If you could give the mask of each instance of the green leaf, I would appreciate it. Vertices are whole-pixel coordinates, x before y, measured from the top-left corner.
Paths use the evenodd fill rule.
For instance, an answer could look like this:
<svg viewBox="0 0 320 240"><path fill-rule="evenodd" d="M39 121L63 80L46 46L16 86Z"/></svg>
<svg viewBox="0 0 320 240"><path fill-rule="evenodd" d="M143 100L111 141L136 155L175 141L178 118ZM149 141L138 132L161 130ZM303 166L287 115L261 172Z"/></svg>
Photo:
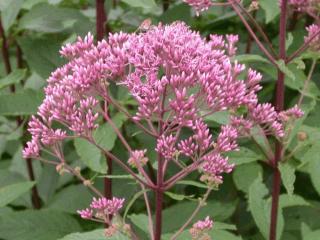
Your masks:
<svg viewBox="0 0 320 240"><path fill-rule="evenodd" d="M295 75L293 73L288 67L284 61L285 60L280 59L282 60L277 60L276 63L278 67L280 70L281 71L287 76L292 79L295 80Z"/></svg>
<svg viewBox="0 0 320 240"><path fill-rule="evenodd" d="M235 58L235 60L239 61L241 63L252 63L250 62L254 63L259 62L266 63L270 64L270 62L265 58L259 55L249 54L244 54L240 55L237 55Z"/></svg>
<svg viewBox="0 0 320 240"><path fill-rule="evenodd" d="M149 190L142 191L144 190L140 191L135 194L127 205L125 211L123 215L123 217L124 221L130 209L133 205L137 199L144 195L144 193L145 193Z"/></svg>
<svg viewBox="0 0 320 240"><path fill-rule="evenodd" d="M80 156L80 160L93 170L100 173L106 173L107 168L105 159L101 151L97 147L90 143L86 140L82 139L75 139L74 143L78 154ZM110 151L114 146L117 136L115 132L109 123L105 123L98 127L93 134L94 138L98 145L99 145L106 150ZM117 113L112 119L112 120L119 130L126 119L127 119L125 115L121 113Z"/></svg>
<svg viewBox="0 0 320 240"><path fill-rule="evenodd" d="M211 121L215 122L219 124L228 124L230 120L230 115L228 111L219 111L205 117L206 122L207 121Z"/></svg>
<svg viewBox="0 0 320 240"><path fill-rule="evenodd" d="M185 223L185 222L192 213L198 204L199 202L189 201L187 202L179 202L179 204L176 204L167 208L163 211L163 218L168 220L163 222L163 233L170 233L175 231ZM232 215L235 210L236 205L235 202L228 202L208 201L206 205L202 208L194 218L194 223L198 220L203 219L207 216L210 216L217 221L224 221Z"/></svg>
<svg viewBox="0 0 320 240"><path fill-rule="evenodd" d="M59 210L60 211L75 214L77 210L82 209L84 209L88 207L92 199L92 195L84 185L72 185L65 188L64 188L55 195L50 203L48 207L51 209Z"/></svg>
<svg viewBox="0 0 320 240"><path fill-rule="evenodd" d="M94 138L98 145L109 151L113 149L116 139L117 139L117 135L109 123L106 122L105 124L99 126L97 130L94 133ZM112 119L113 122L117 128L119 130L127 118L123 113L117 113Z"/></svg>
<svg viewBox="0 0 320 240"><path fill-rule="evenodd" d="M187 196L183 194L179 194L171 192L165 192L165 194L174 200L181 201L185 199L189 199L193 197L195 195Z"/></svg>
<svg viewBox="0 0 320 240"><path fill-rule="evenodd" d="M117 233L111 237L108 237L108 239L105 235L105 230L103 229L99 229L88 232L80 233L73 233L57 240L128 240L130 239L126 236L120 233Z"/></svg>
<svg viewBox="0 0 320 240"><path fill-rule="evenodd" d="M237 236L229 232L228 231L215 229L215 225L213 228L213 229L208 232L209 236L210 236L215 240L240 240L243 239L239 236ZM191 236L189 231L188 230L184 230L177 238L177 240L187 240L191 239ZM164 240L170 240L173 234L166 234L161 238Z"/></svg>
<svg viewBox="0 0 320 240"><path fill-rule="evenodd" d="M42 102L44 96L42 92L43 91L36 91L29 89L28 90L24 90L13 94L1 94L0 97L0 115L10 116L27 115L31 115L36 113L38 107Z"/></svg>
<svg viewBox="0 0 320 240"><path fill-rule="evenodd" d="M207 189L208 187L208 186L202 183L190 180L182 180L178 182L177 181L176 185L184 185L195 186L195 187Z"/></svg>
<svg viewBox="0 0 320 240"><path fill-rule="evenodd" d="M280 13L280 9L279 5L278 0L259 0L259 4L264 11L265 11L266 19L266 23L269 23L277 17Z"/></svg>
<svg viewBox="0 0 320 240"><path fill-rule="evenodd" d="M279 169L281 174L281 178L284 185L290 197L291 195L292 197L294 190L294 183L296 179L295 172L295 168L290 163L286 162L287 163L280 163L279 165Z"/></svg>
<svg viewBox="0 0 320 240"><path fill-rule="evenodd" d="M98 229L93 231L81 233L72 233L64 237L59 239L60 240L106 240L106 235L105 237L104 229Z"/></svg>
<svg viewBox="0 0 320 240"><path fill-rule="evenodd" d="M292 33L288 33L286 41L286 49L287 51L292 44L293 42L293 37Z"/></svg>
<svg viewBox="0 0 320 240"><path fill-rule="evenodd" d="M237 188L238 189L246 193L250 192L249 191L249 187L254 180L263 172L262 168L259 164L255 163L247 163L249 164L245 164L235 167L233 174L233 179L235 184Z"/></svg>
<svg viewBox="0 0 320 240"><path fill-rule="evenodd" d="M164 23L171 23L178 20L182 21L188 24L189 23L191 22L191 15L190 6L186 5L188 4L181 3L183 4L174 5L162 14L159 20Z"/></svg>
<svg viewBox="0 0 320 240"><path fill-rule="evenodd" d="M1 10L1 16L3 27L5 31L8 31L11 26L12 26L16 19L24 1L25 0L12 0L7 2L10 4L6 4L4 8L2 9Z"/></svg>
<svg viewBox="0 0 320 240"><path fill-rule="evenodd" d="M95 146L84 139L82 139L78 138L74 140L74 143L76 151L79 156L81 161L92 170L101 173L105 173L107 172L107 168L106 161L103 156L100 150Z"/></svg>
<svg viewBox="0 0 320 240"><path fill-rule="evenodd" d="M319 239L320 234L320 230L315 230L317 231L313 231L303 236L303 240L314 240Z"/></svg>
<svg viewBox="0 0 320 240"><path fill-rule="evenodd" d="M0 80L0 89L4 88L10 85L18 83L23 79L25 78L26 74L26 69L17 69L15 70L5 77L1 79Z"/></svg>
<svg viewBox="0 0 320 240"><path fill-rule="evenodd" d="M64 63L64 60L60 57L59 52L60 47L62 42L60 38L54 37L45 37L37 38L33 36L26 36L18 38L19 47L20 45L23 52L26 60L29 66L38 74L45 79L49 76L51 72Z"/></svg>
<svg viewBox="0 0 320 240"><path fill-rule="evenodd" d="M19 24L19 29L26 29L35 31L40 32L51 33L55 33L60 32L68 28L72 27L77 20L80 20L85 18L80 12L74 9L68 8L61 8L47 4L48 3L42 3L36 5L20 19Z"/></svg>
<svg viewBox="0 0 320 240"><path fill-rule="evenodd" d="M143 231L143 232L147 233L149 232L148 225L149 227L148 221L148 217L144 214L133 214L129 216L129 218L134 224L135 225Z"/></svg>
<svg viewBox="0 0 320 240"><path fill-rule="evenodd" d="M249 208L254 219L254 220L265 239L268 239L270 222L271 205L271 201L267 201L264 199L268 193L268 189L266 187L263 183L261 173L258 178L250 185L249 190ZM282 234L284 225L284 221L282 213L282 209L280 207L278 216L277 233L277 239L280 239Z"/></svg>
<svg viewBox="0 0 320 240"><path fill-rule="evenodd" d="M154 0L121 0L126 3L132 7L138 7L149 10L152 9L157 8L157 5Z"/></svg>
<svg viewBox="0 0 320 240"><path fill-rule="evenodd" d="M5 206L16 199L23 195L23 194L27 192L34 186L35 182L23 182L21 183L17 183L5 186L5 187L0 188L0 208Z"/></svg>
<svg viewBox="0 0 320 240"><path fill-rule="evenodd" d="M305 199L298 195L295 195L281 194L279 200L279 204L280 208L292 207L297 206L311 206Z"/></svg>
<svg viewBox="0 0 320 240"><path fill-rule="evenodd" d="M80 227L77 221L71 216L67 214L55 211L49 210L26 210L7 214L0 217L0 237L9 240L55 240L60 238L70 233L80 231Z"/></svg>
<svg viewBox="0 0 320 240"><path fill-rule="evenodd" d="M313 155L311 161L309 162L308 171L309 171L312 183L319 195L320 195L320 153L320 142L316 143L318 144L313 145L312 149L315 149L314 154L316 154L317 155ZM310 150L309 153L310 155ZM308 156L307 153L306 155Z"/></svg>
<svg viewBox="0 0 320 240"><path fill-rule="evenodd" d="M236 166L247 163L254 162L258 160L263 159L263 157L255 152L247 148L243 147L241 147L239 151L234 151L227 154L227 155L229 158L229 162L235 164L236 164Z"/></svg>

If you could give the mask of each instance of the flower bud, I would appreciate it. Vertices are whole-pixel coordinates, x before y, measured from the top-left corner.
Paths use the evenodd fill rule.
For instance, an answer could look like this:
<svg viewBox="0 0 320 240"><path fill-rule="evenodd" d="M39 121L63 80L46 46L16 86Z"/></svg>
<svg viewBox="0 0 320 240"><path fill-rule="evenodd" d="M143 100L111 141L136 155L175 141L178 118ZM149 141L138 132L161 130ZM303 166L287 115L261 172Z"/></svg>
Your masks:
<svg viewBox="0 0 320 240"><path fill-rule="evenodd" d="M297 133L297 137L299 141L305 141L308 137L307 133L302 131L301 131Z"/></svg>

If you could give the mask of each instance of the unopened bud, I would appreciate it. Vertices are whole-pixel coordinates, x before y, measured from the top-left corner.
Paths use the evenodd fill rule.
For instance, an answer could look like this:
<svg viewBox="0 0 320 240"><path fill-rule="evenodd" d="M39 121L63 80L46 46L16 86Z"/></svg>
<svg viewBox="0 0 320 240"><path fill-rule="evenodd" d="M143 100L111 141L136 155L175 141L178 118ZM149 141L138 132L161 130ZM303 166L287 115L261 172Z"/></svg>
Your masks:
<svg viewBox="0 0 320 240"><path fill-rule="evenodd" d="M250 5L248 9L249 12L254 11L259 9L259 2L257 0L253 0Z"/></svg>
<svg viewBox="0 0 320 240"><path fill-rule="evenodd" d="M65 169L64 163L61 163L56 166L56 170L60 175L64 175L62 174L67 171Z"/></svg>
<svg viewBox="0 0 320 240"><path fill-rule="evenodd" d="M92 184L91 180L84 180L83 183L85 186L91 186Z"/></svg>
<svg viewBox="0 0 320 240"><path fill-rule="evenodd" d="M78 166L74 168L74 170L77 175L81 175L81 168Z"/></svg>
<svg viewBox="0 0 320 240"><path fill-rule="evenodd" d="M301 131L297 133L297 137L299 141L305 141L308 137L307 133L302 131Z"/></svg>

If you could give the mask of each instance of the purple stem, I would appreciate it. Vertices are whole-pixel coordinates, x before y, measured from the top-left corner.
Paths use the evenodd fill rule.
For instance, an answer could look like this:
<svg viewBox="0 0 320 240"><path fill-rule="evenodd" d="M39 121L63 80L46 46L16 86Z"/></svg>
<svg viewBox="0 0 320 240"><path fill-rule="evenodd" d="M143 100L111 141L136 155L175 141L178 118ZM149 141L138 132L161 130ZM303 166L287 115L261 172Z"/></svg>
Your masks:
<svg viewBox="0 0 320 240"><path fill-rule="evenodd" d="M281 142L277 141L275 148L275 156L273 162L273 170L274 168L273 179L272 197L271 216L270 227L269 240L276 240L277 221L278 215L279 198L281 182L280 173L278 168L278 164L281 160L282 156L282 151L283 147ZM287 14L287 0L282 0L281 3L280 24L279 27L280 32L279 41L279 59L286 61L286 36ZM285 87L284 85L285 75L282 71L278 70L278 79L276 85L276 90L275 107L278 112L283 110L284 106L284 101Z"/></svg>
<svg viewBox="0 0 320 240"><path fill-rule="evenodd" d="M8 44L3 27L2 23L0 18L0 36L2 39L2 47L1 52L2 50L2 55L5 67L6 73L9 74L12 72L12 69L10 61L8 48ZM40 209L41 207L41 202L37 189L36 184L32 189L32 203L34 208L36 209ZM35 181L35 178L31 159L27 159L26 161L28 174L31 181ZM18 115L17 120L17 124L20 125L22 124L22 120ZM13 94L15 91L15 86L11 84L10 89ZM19 68L20 66L20 62L19 55L17 55L17 62ZM17 50L17 54L21 55L21 51L20 49L20 54Z"/></svg>

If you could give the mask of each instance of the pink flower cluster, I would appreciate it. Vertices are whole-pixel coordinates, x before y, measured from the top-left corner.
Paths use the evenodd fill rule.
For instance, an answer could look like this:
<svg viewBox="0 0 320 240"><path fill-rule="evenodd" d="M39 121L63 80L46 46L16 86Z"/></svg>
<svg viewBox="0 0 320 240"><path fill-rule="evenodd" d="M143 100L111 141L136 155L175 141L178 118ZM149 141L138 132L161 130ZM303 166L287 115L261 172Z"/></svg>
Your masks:
<svg viewBox="0 0 320 240"><path fill-rule="evenodd" d="M82 210L77 210L78 214L80 214L81 218L88 219L92 219L93 217L104 220L106 217L112 215L112 216L116 215L123 206L124 200L124 199L114 197L111 199L101 198L95 199L97 198L93 198L93 200L90 205L90 208L89 208Z"/></svg>
<svg viewBox="0 0 320 240"><path fill-rule="evenodd" d="M307 42L311 41L309 45L311 50L316 52L320 52L320 25L314 24L312 24L306 28L308 33L308 35L304 38L305 42Z"/></svg>
<svg viewBox="0 0 320 240"><path fill-rule="evenodd" d="M230 172L233 167L223 155L227 151L237 150L237 138L243 134L250 134L250 129L256 125L261 125L268 134L273 134L277 137L283 137L283 123L274 109L270 104L258 104L257 92L260 88L261 74L251 69L246 70L245 65L232 60L237 50L238 35L221 36L212 34L208 41L202 38L198 32L194 32L182 22L176 22L170 25L151 26L147 31L129 34L123 33L110 34L108 40L103 40L95 45L91 34L83 39L79 38L77 42L63 47L60 53L70 61L51 74L45 91L46 96L36 116L31 119L28 130L33 137L24 150L24 157L38 157L42 148L48 148L59 157L60 145L70 131L74 136L90 138L97 126L98 114L102 111L100 101L110 101L109 84L114 82L120 87L126 88L139 105L133 120L142 124L146 123L157 128L155 149L165 161L177 160L179 156L186 157L199 164L199 169L212 179L222 183L222 174ZM211 134L205 120L205 116L223 110L229 111L233 117L230 125L222 127L221 132L216 138ZM134 165L139 158L144 165L144 151L133 151L128 163ZM248 112L242 115L237 114L239 108L246 108ZM241 76L246 76L243 80Z"/></svg>
<svg viewBox="0 0 320 240"><path fill-rule="evenodd" d="M212 1L210 0L182 0L186 3L193 7L196 11L197 15L199 15L199 12L207 10L212 6Z"/></svg>
<svg viewBox="0 0 320 240"><path fill-rule="evenodd" d="M139 165L142 167L148 162L148 158L145 155L147 150L145 149L143 150L133 150L129 159L128 160L128 164L133 167L138 169Z"/></svg>
<svg viewBox="0 0 320 240"><path fill-rule="evenodd" d="M200 220L194 224L193 225L189 232L191 233L192 239L211 239L207 233L208 231L212 229L213 225L213 221L207 216L204 220Z"/></svg>
<svg viewBox="0 0 320 240"><path fill-rule="evenodd" d="M319 11L319 7L320 1L318 0L289 0L289 4L295 8L299 11L310 13L312 16L318 8Z"/></svg>

